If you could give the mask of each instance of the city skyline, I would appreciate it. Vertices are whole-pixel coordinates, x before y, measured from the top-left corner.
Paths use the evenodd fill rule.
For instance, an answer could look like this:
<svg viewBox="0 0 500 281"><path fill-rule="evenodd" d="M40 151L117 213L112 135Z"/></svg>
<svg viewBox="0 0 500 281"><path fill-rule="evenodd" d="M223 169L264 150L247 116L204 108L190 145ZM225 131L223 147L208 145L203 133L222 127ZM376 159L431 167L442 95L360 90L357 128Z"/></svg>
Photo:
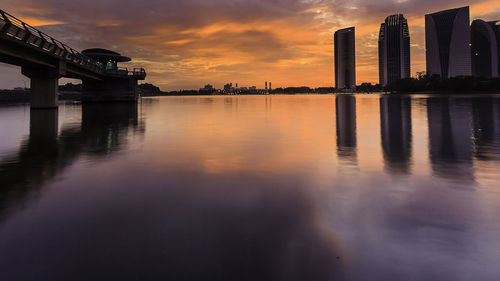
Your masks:
<svg viewBox="0 0 500 281"><path fill-rule="evenodd" d="M417 72L425 70L425 47L424 14L469 4L471 7L471 19L479 18L489 21L500 18L500 5L494 1L442 1L438 3L409 1L399 3L377 2L362 5L356 2L345 4L336 2L310 1L303 3L285 0L267 4L240 1L231 8L232 13L225 13L226 9L221 9L227 2L220 0L201 7L200 1L184 1L180 7L173 8L167 3L154 3L148 6L124 2L117 9L114 1L105 4L102 12L94 12L95 3L67 3L64 9L69 13L59 14L59 6L53 0L33 1L16 1L8 0L2 8L18 16L80 50L89 47L102 47L119 50L124 54L133 57L135 62L145 66L149 71L147 82L160 86L164 90L197 89L209 82L218 88L229 81L239 81L243 85L254 85L266 80L273 80L274 88L305 85L314 87L329 86L333 85L333 32L341 27L356 25L357 44L356 63L358 84L365 82L378 83L378 48L377 43L380 20L391 14L402 13L408 20L411 32L412 77ZM3 88L23 86L25 79L17 68L2 65L0 82ZM125 20L135 17L145 25L154 26L148 30ZM76 11L80 12L78 18L70 15ZM104 12L114 7L116 11L112 13ZM167 20L157 14L163 12ZM196 19L192 20L191 14L197 14ZM215 13L210 12L217 9L222 11ZM91 34L84 38L80 34Z"/></svg>

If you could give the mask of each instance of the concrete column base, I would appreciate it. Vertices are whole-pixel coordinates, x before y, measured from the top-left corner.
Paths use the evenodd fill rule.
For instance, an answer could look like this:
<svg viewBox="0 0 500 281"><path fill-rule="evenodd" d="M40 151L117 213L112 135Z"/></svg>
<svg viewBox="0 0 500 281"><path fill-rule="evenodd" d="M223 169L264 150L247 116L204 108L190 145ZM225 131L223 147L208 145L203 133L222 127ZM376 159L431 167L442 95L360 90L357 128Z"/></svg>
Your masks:
<svg viewBox="0 0 500 281"><path fill-rule="evenodd" d="M49 109L58 107L58 78L31 78L31 109Z"/></svg>
<svg viewBox="0 0 500 281"><path fill-rule="evenodd" d="M52 109L58 107L58 80L65 72L65 63L60 62L57 68L54 69L46 67L22 67L22 74L30 78L31 80L31 109Z"/></svg>

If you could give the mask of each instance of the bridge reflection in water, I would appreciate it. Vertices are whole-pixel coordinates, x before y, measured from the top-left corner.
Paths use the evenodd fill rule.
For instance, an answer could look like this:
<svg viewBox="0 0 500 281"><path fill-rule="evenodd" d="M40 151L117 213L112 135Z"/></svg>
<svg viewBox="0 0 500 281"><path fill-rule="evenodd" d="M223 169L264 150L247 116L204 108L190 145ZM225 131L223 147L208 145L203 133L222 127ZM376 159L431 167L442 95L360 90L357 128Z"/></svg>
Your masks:
<svg viewBox="0 0 500 281"><path fill-rule="evenodd" d="M103 157L120 150L126 145L124 137L131 128L133 132L143 134L146 126L138 117L138 105L133 103L115 103L111 104L87 104L82 106L82 120L80 126L72 126L63 128L58 132L58 109L30 110L30 131L28 139L23 142L20 151L0 162L0 180L2 184L0 190L0 219L4 216L6 211L11 208L22 205L23 201L35 195L39 188L43 187L45 182L52 180L83 155L94 157Z"/></svg>

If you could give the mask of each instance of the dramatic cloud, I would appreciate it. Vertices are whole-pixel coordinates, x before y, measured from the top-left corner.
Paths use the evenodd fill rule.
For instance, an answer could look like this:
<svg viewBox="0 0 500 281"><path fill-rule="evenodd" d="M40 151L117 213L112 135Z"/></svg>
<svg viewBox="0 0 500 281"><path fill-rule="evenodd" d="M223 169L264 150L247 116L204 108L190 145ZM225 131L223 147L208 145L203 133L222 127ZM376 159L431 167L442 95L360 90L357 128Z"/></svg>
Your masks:
<svg viewBox="0 0 500 281"><path fill-rule="evenodd" d="M273 86L331 86L333 82L333 33L341 27L357 26L357 62L358 82L377 82L378 77L377 60L377 39L379 26L388 14L403 13L408 18L412 37L412 74L425 69L424 13L471 4L471 17L485 17L489 20L500 18L500 5L498 1L482 0L471 1L389 0L374 1L316 0L172 0L168 1L154 0L149 1L113 0L64 1L58 0L7 0L2 8L42 29L78 49L98 46L115 50L135 59L130 65L138 65L146 67L148 71L147 81L158 85L165 90L198 88L209 82L219 87L226 82L262 86L265 81L273 81ZM11 79L19 84L20 79Z"/></svg>

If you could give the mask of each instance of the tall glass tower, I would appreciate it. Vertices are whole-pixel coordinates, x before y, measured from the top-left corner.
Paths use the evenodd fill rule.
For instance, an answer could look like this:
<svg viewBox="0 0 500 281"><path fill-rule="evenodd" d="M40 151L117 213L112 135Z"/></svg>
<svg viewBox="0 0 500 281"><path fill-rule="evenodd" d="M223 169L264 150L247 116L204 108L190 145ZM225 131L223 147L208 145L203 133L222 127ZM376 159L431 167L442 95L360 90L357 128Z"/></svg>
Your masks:
<svg viewBox="0 0 500 281"><path fill-rule="evenodd" d="M351 28L342 29L335 32L334 39L334 48L335 70L335 84L337 89L347 89L345 88L354 89L356 86L356 76L355 53L355 27L349 27Z"/></svg>
<svg viewBox="0 0 500 281"><path fill-rule="evenodd" d="M425 15L426 37L426 52L427 74L432 75L438 75L445 79L458 76L470 76L471 72L470 23L470 19L469 6L465 7L448 10Z"/></svg>
<svg viewBox="0 0 500 281"><path fill-rule="evenodd" d="M381 25L379 36L379 76L380 84L384 86L393 82L404 78L408 78L411 76L410 53L410 37L408 23L402 14L388 16Z"/></svg>
<svg viewBox="0 0 500 281"><path fill-rule="evenodd" d="M472 69L473 76L490 78L495 77L499 77L500 48L500 27L497 23L497 21L487 22L480 20L474 20L471 26L471 47Z"/></svg>

